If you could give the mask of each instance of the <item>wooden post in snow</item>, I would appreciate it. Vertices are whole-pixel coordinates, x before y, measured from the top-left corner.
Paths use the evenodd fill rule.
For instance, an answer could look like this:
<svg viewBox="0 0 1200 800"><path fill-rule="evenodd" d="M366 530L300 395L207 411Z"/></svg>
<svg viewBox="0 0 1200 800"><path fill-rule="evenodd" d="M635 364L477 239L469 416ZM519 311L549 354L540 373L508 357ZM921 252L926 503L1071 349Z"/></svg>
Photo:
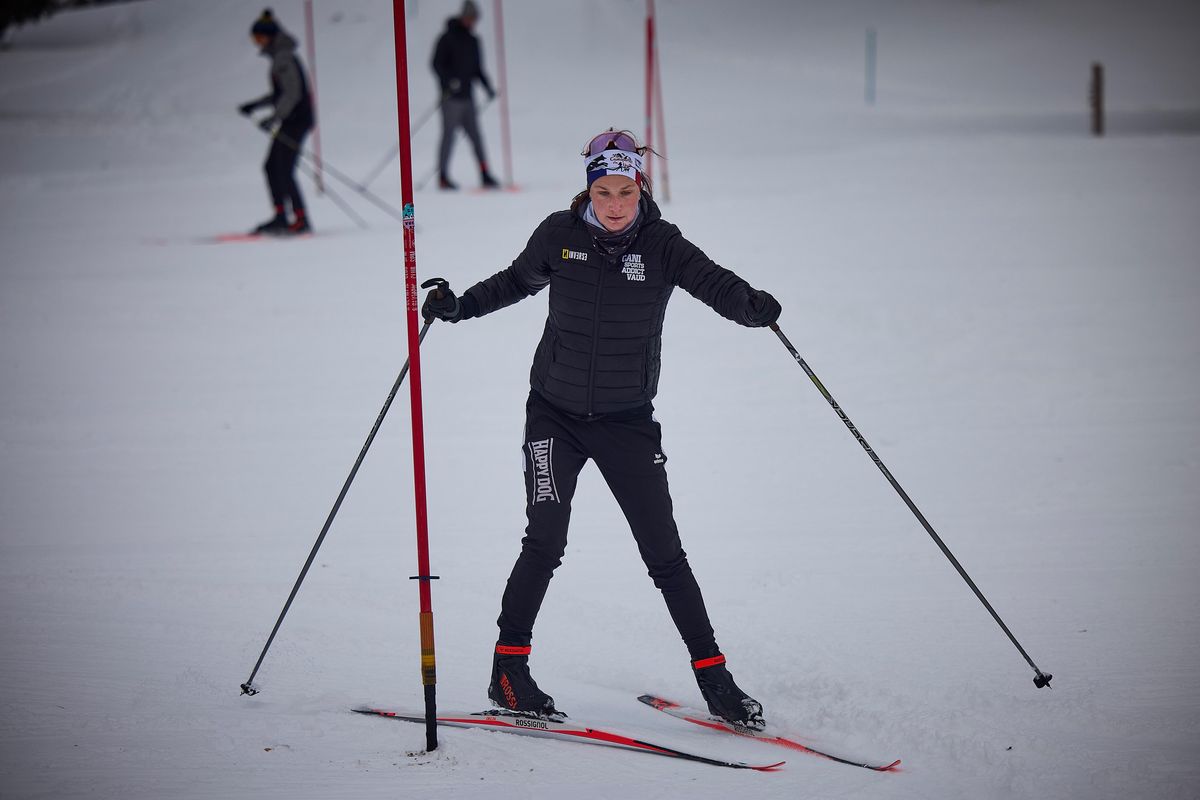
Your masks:
<svg viewBox="0 0 1200 800"><path fill-rule="evenodd" d="M1091 69L1091 82L1089 96L1091 110L1092 134L1097 137L1104 136L1105 130L1104 68L1100 62L1094 62Z"/></svg>

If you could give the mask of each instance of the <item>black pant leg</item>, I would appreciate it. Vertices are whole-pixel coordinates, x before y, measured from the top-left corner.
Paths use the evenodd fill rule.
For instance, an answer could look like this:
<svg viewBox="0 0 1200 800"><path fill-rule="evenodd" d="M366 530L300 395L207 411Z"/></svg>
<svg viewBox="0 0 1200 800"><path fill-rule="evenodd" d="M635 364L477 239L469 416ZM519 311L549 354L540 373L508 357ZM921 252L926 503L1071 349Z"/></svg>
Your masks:
<svg viewBox="0 0 1200 800"><path fill-rule="evenodd" d="M501 613L497 621L501 640L508 644L529 645L533 626L554 571L560 564L565 551L572 499L576 488L578 475L588 458L572 431L572 422L538 401L531 400L528 406L524 448L525 475L528 522L520 554L512 570L503 595Z"/></svg>
<svg viewBox="0 0 1200 800"><path fill-rule="evenodd" d="M280 128L278 136L273 139L264 167L273 204L280 208L290 202L293 212L303 211L305 206L295 175L295 170L308 128L285 125Z"/></svg>
<svg viewBox="0 0 1200 800"><path fill-rule="evenodd" d="M656 587L661 591L671 616L693 659L716 654L714 634L699 587L686 556L673 515L673 505L669 490L659 424L650 417L627 421L597 423L586 441L591 454L628 520L643 560Z"/></svg>

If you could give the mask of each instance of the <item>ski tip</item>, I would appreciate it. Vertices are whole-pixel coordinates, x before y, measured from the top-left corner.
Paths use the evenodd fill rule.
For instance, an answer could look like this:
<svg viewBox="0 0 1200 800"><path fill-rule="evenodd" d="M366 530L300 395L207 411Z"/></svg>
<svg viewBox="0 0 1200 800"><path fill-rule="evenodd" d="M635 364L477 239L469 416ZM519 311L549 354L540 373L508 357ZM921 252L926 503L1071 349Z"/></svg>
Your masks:
<svg viewBox="0 0 1200 800"><path fill-rule="evenodd" d="M354 713L358 713L368 715L372 715L388 717L393 717L398 716L396 712L377 708L367 707L357 707L350 710Z"/></svg>
<svg viewBox="0 0 1200 800"><path fill-rule="evenodd" d="M261 241L265 239L262 235L250 232L246 233L241 233L236 232L232 233L221 233L212 236L210 240L217 243Z"/></svg>
<svg viewBox="0 0 1200 800"><path fill-rule="evenodd" d="M901 760L897 759L890 764L883 766L872 767L873 770L880 772L901 772L900 766L901 764Z"/></svg>
<svg viewBox="0 0 1200 800"><path fill-rule="evenodd" d="M219 244L228 243L281 241L302 240L310 239L314 235L312 231L298 233L291 233L279 235L263 234L252 232L235 232L221 233L201 238L202 242Z"/></svg>
<svg viewBox="0 0 1200 800"><path fill-rule="evenodd" d="M679 704L651 694L643 694L637 698L640 702L660 710L671 708L679 708Z"/></svg>
<svg viewBox="0 0 1200 800"><path fill-rule="evenodd" d="M755 771L766 772L775 772L780 770L787 762L786 761L782 761L770 765L756 766L746 765L751 769Z"/></svg>

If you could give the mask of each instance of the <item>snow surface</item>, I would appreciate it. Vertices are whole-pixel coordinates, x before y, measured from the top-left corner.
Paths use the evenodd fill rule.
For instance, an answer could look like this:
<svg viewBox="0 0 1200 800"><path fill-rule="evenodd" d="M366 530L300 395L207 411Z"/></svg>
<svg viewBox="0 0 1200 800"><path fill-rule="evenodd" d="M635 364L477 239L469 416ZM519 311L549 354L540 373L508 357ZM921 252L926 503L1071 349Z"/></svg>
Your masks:
<svg viewBox="0 0 1200 800"><path fill-rule="evenodd" d="M733 326L681 292L670 306L659 400L679 524L733 672L783 729L868 758L903 758L905 772L879 775L694 729L634 702L644 690L699 704L685 654L613 501L593 469L580 480L569 551L538 622L534 674L574 718L680 748L756 762L789 759L780 774L744 773L614 750L449 729L428 754L420 726L348 714L358 704L420 708L408 389L394 407L259 674L253 699L238 694L406 355L400 225L339 182L328 185L371 225L365 231L308 184L318 236L304 241L208 245L203 236L244 229L269 215L260 170L266 139L233 110L265 89L266 66L246 37L255 5L156 1L67 13L11 33L0 66L0 798L376 797L1183 798L1200 794L1200 479L1200 8L1195 3L992 0L658 1L671 199L664 213L714 258L782 300L782 327L1054 683L1037 691L1030 670L774 336ZM483 320L433 327L422 352L440 706L449 710L483 707L498 601L524 526L519 451L528 366L546 308L543 295ZM462 288L506 265L544 215L563 206L581 184L576 148L598 128L642 125L642 2L508 2L505 23L517 194L417 194L418 270ZM315 13L323 149L332 166L357 179L396 142L390 3L318 0ZM433 104L429 48L456 1L413 0L408 9L414 121ZM1087 136L1087 74L1097 59L1109 69L1110 136ZM879 31L878 104L863 104L866 28ZM417 179L432 165L437 122L415 133ZM278 17L302 36L303 4L275 1ZM496 107L483 114L494 165L502 172ZM483 3L486 59L496 74L492 4ZM371 189L399 206L395 165ZM476 177L461 141L453 172L468 187Z"/></svg>

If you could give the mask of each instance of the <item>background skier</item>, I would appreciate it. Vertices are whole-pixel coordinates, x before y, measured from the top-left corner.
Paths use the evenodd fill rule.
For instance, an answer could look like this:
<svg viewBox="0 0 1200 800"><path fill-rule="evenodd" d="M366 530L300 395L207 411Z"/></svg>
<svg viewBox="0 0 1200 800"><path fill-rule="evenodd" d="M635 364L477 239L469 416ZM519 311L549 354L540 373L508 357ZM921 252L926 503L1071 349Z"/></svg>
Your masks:
<svg viewBox="0 0 1200 800"><path fill-rule="evenodd" d="M431 291L422 307L424 318L458 322L492 313L549 287L549 315L533 361L524 448L528 526L503 596L489 694L494 703L512 710L549 716L558 714L552 697L539 689L528 668L533 625L553 573L564 555L571 503L579 473L589 459L594 460L628 520L643 559L690 654L695 677L711 712L738 725L762 727L762 706L735 685L715 638L701 593L683 549L673 515L659 424L653 417L664 314L674 287L681 287L726 318L749 327L768 326L782 311L775 299L711 260L661 216L642 168L646 151L629 132L609 130L591 139L583 152L587 185L566 210L549 215L534 232L523 252L506 268L457 296L447 288Z"/></svg>
<svg viewBox="0 0 1200 800"><path fill-rule="evenodd" d="M269 75L272 90L268 94L239 106L239 111L247 116L260 107L272 106L273 112L259 123L260 128L274 134L264 167L269 191L274 208L274 217L256 227L255 233L276 234L293 234L310 232L311 226L295 174L295 169L305 137L314 125L314 111L308 83L296 52L297 40L281 28L269 8L252 25L251 36L260 53L271 60ZM287 215L287 205L291 208L292 217L290 221Z"/></svg>
<svg viewBox="0 0 1200 800"><path fill-rule="evenodd" d="M484 188L498 188L499 184L489 172L473 96L473 82L477 80L492 99L496 94L483 70L480 43L472 31L479 17L478 8L473 0L466 0L458 17L448 18L445 31L437 40L431 65L440 84L442 129L438 159L440 188L450 190L459 188L449 179L449 161L456 131L461 127L470 139L481 175L481 183Z"/></svg>

